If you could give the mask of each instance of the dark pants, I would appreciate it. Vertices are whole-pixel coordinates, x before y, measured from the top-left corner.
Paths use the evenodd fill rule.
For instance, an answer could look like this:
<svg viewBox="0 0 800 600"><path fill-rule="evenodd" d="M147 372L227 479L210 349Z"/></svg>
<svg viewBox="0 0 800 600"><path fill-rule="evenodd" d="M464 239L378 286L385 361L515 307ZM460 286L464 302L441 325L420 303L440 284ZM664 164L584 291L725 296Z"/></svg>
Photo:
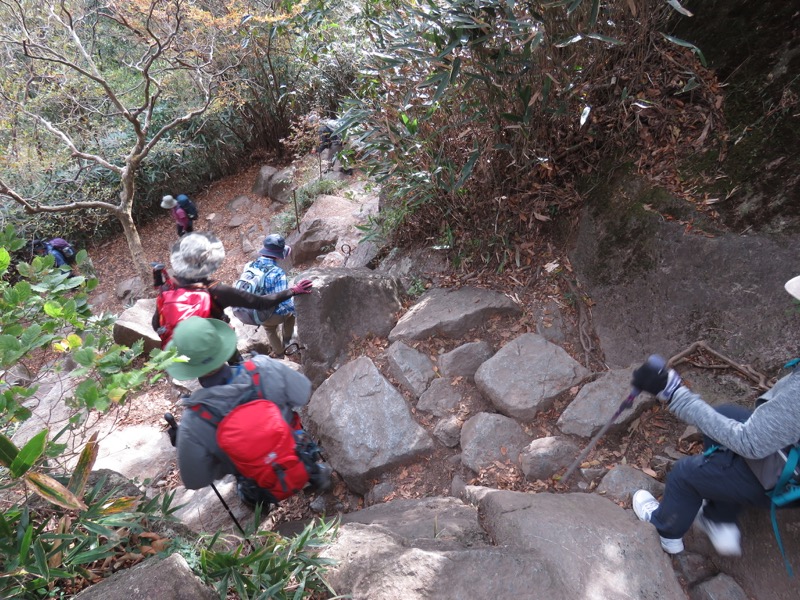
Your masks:
<svg viewBox="0 0 800 600"><path fill-rule="evenodd" d="M190 219L188 224L185 228L180 224L176 224L177 233L179 237L183 236L185 233L189 233L193 232L193 221Z"/></svg>
<svg viewBox="0 0 800 600"><path fill-rule="evenodd" d="M705 499L704 516L714 522L735 523L739 513L744 505L767 508L771 505L764 489L743 458L726 449L720 449L707 456L703 454L691 456L677 461L668 476L665 491L659 508L652 513L650 521L664 538L673 539L681 538L688 531ZM727 405L716 408L719 413L742 423L749 418L751 411L737 405ZM703 443L706 449L717 443L706 436Z"/></svg>

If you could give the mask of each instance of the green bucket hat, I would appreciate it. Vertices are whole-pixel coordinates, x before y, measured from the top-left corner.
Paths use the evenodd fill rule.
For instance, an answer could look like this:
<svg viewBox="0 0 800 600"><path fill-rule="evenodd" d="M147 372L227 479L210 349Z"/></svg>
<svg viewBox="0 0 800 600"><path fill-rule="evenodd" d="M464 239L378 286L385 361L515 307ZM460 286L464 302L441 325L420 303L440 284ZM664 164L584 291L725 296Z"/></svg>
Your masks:
<svg viewBox="0 0 800 600"><path fill-rule="evenodd" d="M215 370L221 366L233 355L237 345L237 339L235 331L226 323L220 320L193 316L178 324L166 349L175 347L179 356L185 356L189 361L172 363L166 370L175 380L187 380L201 377Z"/></svg>

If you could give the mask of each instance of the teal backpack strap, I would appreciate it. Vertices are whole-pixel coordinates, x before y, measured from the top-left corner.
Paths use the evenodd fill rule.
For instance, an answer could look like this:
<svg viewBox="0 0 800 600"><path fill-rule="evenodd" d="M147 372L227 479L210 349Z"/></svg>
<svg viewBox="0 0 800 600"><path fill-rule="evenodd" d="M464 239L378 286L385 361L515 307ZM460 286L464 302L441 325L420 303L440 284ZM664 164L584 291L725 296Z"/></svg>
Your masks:
<svg viewBox="0 0 800 600"><path fill-rule="evenodd" d="M789 452L786 463L777 483L773 489L768 494L772 501L770 509L770 513L774 534L786 568L790 577L794 576L792 568L786 555L777 524L776 510L777 506L782 506L794 500L800 498L800 487L790 485L790 481L800 458L800 453L797 446L793 446Z"/></svg>

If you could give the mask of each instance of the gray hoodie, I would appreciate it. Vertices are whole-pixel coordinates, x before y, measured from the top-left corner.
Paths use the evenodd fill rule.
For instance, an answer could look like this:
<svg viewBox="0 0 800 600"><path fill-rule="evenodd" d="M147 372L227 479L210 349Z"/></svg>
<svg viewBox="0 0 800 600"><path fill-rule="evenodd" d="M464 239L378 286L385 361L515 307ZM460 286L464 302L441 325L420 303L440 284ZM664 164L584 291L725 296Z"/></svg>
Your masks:
<svg viewBox="0 0 800 600"><path fill-rule="evenodd" d="M683 386L678 388L667 407L683 421L693 425L723 446L748 460L749 465L766 489L774 486L782 468L782 461L776 461L776 452L800 441L800 369L795 369L792 373L782 378L769 390L758 398L763 401L744 423L722 416L696 394Z"/></svg>
<svg viewBox="0 0 800 600"><path fill-rule="evenodd" d="M244 399L266 398L277 404L287 422L291 422L294 410L307 404L311 395L311 381L307 378L280 361L259 355L252 359L258 368L261 380L261 392L256 396L252 396L253 389L250 376L241 365L234 368L234 375L230 383L201 389L182 401L182 405L188 408L183 413L177 439L178 464L182 481L187 489L200 489L229 474L237 474L235 466L220 449L216 440L216 427L189 407L197 405L213 407L217 413L225 415Z"/></svg>

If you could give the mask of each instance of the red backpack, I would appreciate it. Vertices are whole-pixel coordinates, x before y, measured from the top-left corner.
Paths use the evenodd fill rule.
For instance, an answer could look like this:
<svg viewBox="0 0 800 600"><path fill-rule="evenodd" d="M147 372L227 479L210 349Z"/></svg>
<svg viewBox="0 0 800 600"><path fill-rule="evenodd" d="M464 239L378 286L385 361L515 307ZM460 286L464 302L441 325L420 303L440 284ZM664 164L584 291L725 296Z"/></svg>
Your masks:
<svg viewBox="0 0 800 600"><path fill-rule="evenodd" d="M225 416L217 415L207 405L196 405L189 407L217 427L216 439L219 447L234 464L241 475L255 481L259 487L269 491L277 502L291 496L302 489L309 480L309 471L304 461L305 453L299 452L297 435L304 435L297 415L291 425L285 420L279 407L274 402L261 398L260 375L256 365L250 360L242 364L252 378L253 393Z"/></svg>
<svg viewBox="0 0 800 600"><path fill-rule="evenodd" d="M181 322L189 317L196 316L207 318L212 315L212 299L207 287L203 284L199 283L179 288L172 279L168 279L157 296L157 308L159 316L159 327L157 332L161 340L161 348L165 348L172 337L175 327Z"/></svg>

